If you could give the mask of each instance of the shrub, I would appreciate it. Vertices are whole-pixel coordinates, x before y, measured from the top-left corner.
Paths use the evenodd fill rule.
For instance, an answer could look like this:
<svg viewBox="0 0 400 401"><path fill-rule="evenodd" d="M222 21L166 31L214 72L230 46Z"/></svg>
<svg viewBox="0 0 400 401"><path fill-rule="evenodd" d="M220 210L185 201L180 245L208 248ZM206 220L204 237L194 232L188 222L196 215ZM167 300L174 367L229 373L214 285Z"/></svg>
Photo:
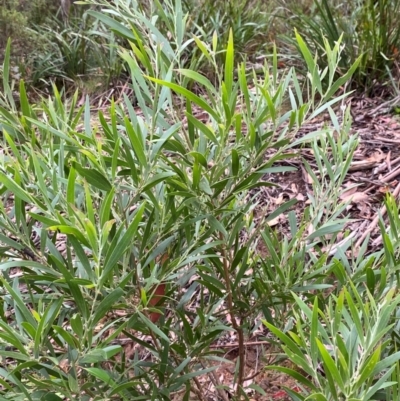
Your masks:
<svg viewBox="0 0 400 401"><path fill-rule="evenodd" d="M350 134L350 112L344 110L341 123L330 108L346 96L334 97L336 90L349 78L357 63L339 80L333 79L341 54L340 42L333 49L325 42L330 68L321 72L300 34L295 38L309 69L306 94L302 90L295 70L279 71L276 50L258 78L254 71L248 75L244 63L235 68L233 33L225 45L223 67L216 62L218 42L206 43L196 37L192 39L215 70L216 85L196 71L181 67L186 25L178 22L170 40L158 30L159 19L146 17L129 2L104 3L103 13L90 12L118 35L129 40L130 48L121 49L121 57L128 64L138 106L134 108L126 96L120 105L112 103L106 116L100 111L96 122L88 98L84 106L77 108L78 93L67 100L54 88L54 96L33 107L28 101L23 80L19 88L20 114L9 83L9 46L4 65L4 95L1 99L0 120L4 153L0 161L0 219L2 308L0 312L0 382L4 399L52 400L169 399L176 397L205 399L201 381L211 380L223 395L224 389L212 373L225 358L211 346L226 333L236 334L239 354L232 391L236 400L247 397L245 390L260 390L257 386L245 388L245 341L260 324L260 314L283 343L301 309L304 326L311 320L311 334L320 328L317 308L311 315L304 303L324 306L324 290L332 288L329 275L333 274L345 289L346 258L330 261L324 249L331 249L347 220L340 216L345 207L337 200L357 142ZM297 148L310 143L320 170L303 219L298 221L291 210L296 200L289 200L257 222L253 212L263 212L252 189L273 185L267 178L295 170L287 161L298 155ZM303 123L320 115L328 109L335 130L325 129L297 139L296 135ZM279 239L265 223L288 211L290 234ZM363 290L366 260L360 256L359 271L348 276ZM310 346L314 363L318 358L315 342L308 343L302 336L298 341L305 350ZM299 397L304 400L310 391L317 399L320 388L308 386ZM178 1L173 14L174 21L185 21ZM340 329L350 320L345 312L337 318ZM398 355L378 366L391 370ZM393 305L387 312L382 324L393 319ZM263 240L268 254L261 256L258 246ZM351 244L347 243L337 250L337 259ZM309 328L296 325L299 337ZM379 381L377 390L392 383ZM379 282L368 274L368 284ZM382 305L370 302L374 312ZM378 338L391 334L392 326ZM296 379L309 384L299 373ZM321 206L328 192L330 201ZM357 316L349 302L350 313ZM290 347L283 349L290 357ZM321 357L329 362L326 352Z"/></svg>

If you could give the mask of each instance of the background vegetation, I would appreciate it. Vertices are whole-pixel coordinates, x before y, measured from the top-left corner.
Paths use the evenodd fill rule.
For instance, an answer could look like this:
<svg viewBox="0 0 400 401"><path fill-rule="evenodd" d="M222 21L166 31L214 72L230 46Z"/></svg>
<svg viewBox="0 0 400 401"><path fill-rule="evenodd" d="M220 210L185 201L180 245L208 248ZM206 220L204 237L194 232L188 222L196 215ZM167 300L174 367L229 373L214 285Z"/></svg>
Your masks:
<svg viewBox="0 0 400 401"><path fill-rule="evenodd" d="M220 399L247 399L264 391L256 382L250 381L246 369L246 340L263 329L275 363L262 368L281 371L298 382L297 390L286 389L292 400L395 400L400 398L398 261L400 220L396 200L389 194L385 200L390 225L381 220L383 249L371 252L367 238L357 248L347 227L346 204L341 201L342 187L359 140L351 132L351 111L343 105L352 83L367 90L387 85L394 94L398 43L398 7L395 1L284 3L261 2L191 1L138 2L114 0L74 5L66 16L52 3L10 1L0 7L1 42L4 46L0 103L1 154L0 159L0 301L0 398L6 400L205 400L204 383L212 382ZM276 185L273 178L296 170L289 162L298 157L300 148L311 148L314 160L302 160L302 166L311 178L312 191L302 216L296 215L295 199L284 201L273 211L263 208L258 189ZM131 89L132 98L125 92L98 111L89 98L81 95L104 91L121 82ZM228 333L236 338L238 355L234 363L216 346ZM301 127L328 112L328 127L300 137ZM222 383L215 373L220 363L232 364L232 386ZM288 219L288 232L274 231L268 223L284 212Z"/></svg>
<svg viewBox="0 0 400 401"><path fill-rule="evenodd" d="M367 1L352 0L347 2L322 0L315 2L283 0L261 1L186 0L182 2L182 16L187 15L183 41L190 41L195 35L210 44L214 35L218 36L217 62L223 62L223 44L227 41L229 29L232 28L237 61L245 60L252 65L262 65L266 56L270 54L274 42L278 45L281 63L297 64L299 71L305 71L293 33L295 28L301 33L313 54L317 53L321 69L327 62L324 41L325 37L332 48L342 34L344 50L336 73L340 75L345 73L359 56L363 57L352 77L358 88L370 88L388 84L397 92L399 33L397 18L400 11L399 3L393 0ZM52 80L63 86L79 85L89 92L104 90L118 79L125 81L127 77L123 61L117 55L119 45L126 46L126 37L117 37L101 22L88 14L89 6L73 4L66 15L58 0L34 0L27 2L20 0L2 0L0 11L0 47L4 48L9 36L13 39L12 60L14 75L23 78L30 87L50 90ZM133 2L143 15L152 15L161 20L158 31L169 39L175 28L172 18L174 5L168 1L140 2ZM181 67L191 67L206 74L213 74L214 69L206 58L192 42L182 49Z"/></svg>

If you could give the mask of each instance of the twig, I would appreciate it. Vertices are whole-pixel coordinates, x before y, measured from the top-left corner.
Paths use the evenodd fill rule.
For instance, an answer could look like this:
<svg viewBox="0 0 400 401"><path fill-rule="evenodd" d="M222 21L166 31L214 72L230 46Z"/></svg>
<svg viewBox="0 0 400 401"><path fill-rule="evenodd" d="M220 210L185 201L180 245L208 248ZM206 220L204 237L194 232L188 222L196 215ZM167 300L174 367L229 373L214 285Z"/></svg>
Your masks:
<svg viewBox="0 0 400 401"><path fill-rule="evenodd" d="M244 379L244 382L251 380L260 374L263 370L263 369L258 370L259 354L259 348L257 348L256 351L256 361L254 369L255 373L249 376Z"/></svg>
<svg viewBox="0 0 400 401"><path fill-rule="evenodd" d="M381 181L386 183L390 181L394 178L400 174L400 165L393 170L391 171L383 177L382 176Z"/></svg>
<svg viewBox="0 0 400 401"><path fill-rule="evenodd" d="M239 343L230 343L232 344L218 345L210 345L209 349L210 348L214 349L233 348L237 348L239 347ZM266 345L271 343L267 341L253 341L251 342L244 342L243 344L245 347L257 345Z"/></svg>
<svg viewBox="0 0 400 401"><path fill-rule="evenodd" d="M376 108L371 110L369 114L372 115L377 114L375 113L386 106L391 107L396 104L400 100L400 96L396 96L396 97L386 102L382 103L377 107Z"/></svg>
<svg viewBox="0 0 400 401"><path fill-rule="evenodd" d="M191 390L196 394L200 401L205 401L205 400L202 393L202 387L197 377L194 377L193 380L198 388L191 387ZM152 338L154 344L158 352L161 354L161 350L157 341L155 334L151 329L150 331L150 335ZM172 356L176 363L179 365L179 361L177 359L174 354ZM184 376L184 374L183 370L179 373Z"/></svg>
<svg viewBox="0 0 400 401"><path fill-rule="evenodd" d="M373 139L375 139L382 142L388 143L392 143L399 144L400 142L400 140L399 139L395 139L387 138L379 136L377 136Z"/></svg>
<svg viewBox="0 0 400 401"><path fill-rule="evenodd" d="M386 213L386 206L383 206L377 214L371 223L368 228L359 239L356 244L356 248L360 247L365 238L375 229L379 221L380 216L384 216ZM392 194L395 198L399 195L400 191L400 182L396 187Z"/></svg>
<svg viewBox="0 0 400 401"><path fill-rule="evenodd" d="M202 394L203 387L200 383L197 377L194 377L193 379L197 387L198 388L193 388L192 386L192 391L197 395L200 401L205 401L204 397L203 396L203 392Z"/></svg>
<svg viewBox="0 0 400 401"><path fill-rule="evenodd" d="M216 371L211 371L208 376L209 376L215 388L222 399L224 401L229 401L228 395L227 395L226 391L220 388L221 386L219 382L218 378L215 372ZM202 362L201 364L204 369L205 367L203 363Z"/></svg>
<svg viewBox="0 0 400 401"><path fill-rule="evenodd" d="M264 371L265 370L261 369L257 371L252 375L247 377L243 380L246 381L251 380L258 376L258 375Z"/></svg>
<svg viewBox="0 0 400 401"><path fill-rule="evenodd" d="M328 255L331 256L335 255L335 254L339 248L344 246L347 242L357 237L358 231L362 232L361 231L364 227L366 224L366 222L363 222L358 229L354 231L348 236L342 240L335 244L333 244L333 245L329 251Z"/></svg>
<svg viewBox="0 0 400 401"><path fill-rule="evenodd" d="M223 266L224 276L227 293L227 299L228 307L233 329L235 330L238 336L239 360L239 364L238 381L236 391L236 395L239 401L241 398L241 389L243 384L245 363L245 356L244 337L243 330L237 323L235 314L233 310L233 302L232 291L230 283L230 275L227 256L226 253L226 249L222 246L221 253L223 262ZM220 232L220 239L223 240L223 236ZM242 322L239 323L242 324Z"/></svg>

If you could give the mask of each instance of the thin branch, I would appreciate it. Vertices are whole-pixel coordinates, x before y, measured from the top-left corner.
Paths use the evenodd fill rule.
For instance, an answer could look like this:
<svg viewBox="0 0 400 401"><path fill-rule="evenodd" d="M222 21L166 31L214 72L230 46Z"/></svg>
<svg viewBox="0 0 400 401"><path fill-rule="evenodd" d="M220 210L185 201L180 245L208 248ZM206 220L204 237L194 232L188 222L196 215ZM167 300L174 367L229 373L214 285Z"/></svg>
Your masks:
<svg viewBox="0 0 400 401"><path fill-rule="evenodd" d="M231 286L230 279L230 275L228 261L226 253L226 250L223 246L221 250L221 254L223 261L224 275L225 283L227 291L227 300L230 318L231 318L232 326L236 332L238 336L239 358L239 365L238 380L236 392L236 395L239 400L241 399L241 390L243 383L244 378L245 360L245 355L244 336L242 328L238 325L234 311L233 304L233 299ZM222 232L220 234L220 239L223 240Z"/></svg>
<svg viewBox="0 0 400 401"><path fill-rule="evenodd" d="M218 378L215 372L216 371L211 371L208 375L214 386L216 390L222 399L224 401L229 401L228 395L227 394L225 390L220 388L221 386L219 382ZM204 364L202 362L201 365L205 368Z"/></svg>
<svg viewBox="0 0 400 401"><path fill-rule="evenodd" d="M238 342L235 342L235 343L220 345L210 345L209 348L214 349L233 348L237 348L240 346ZM268 345L271 343L267 341L252 341L250 342L245 342L242 344L246 347L258 345Z"/></svg>

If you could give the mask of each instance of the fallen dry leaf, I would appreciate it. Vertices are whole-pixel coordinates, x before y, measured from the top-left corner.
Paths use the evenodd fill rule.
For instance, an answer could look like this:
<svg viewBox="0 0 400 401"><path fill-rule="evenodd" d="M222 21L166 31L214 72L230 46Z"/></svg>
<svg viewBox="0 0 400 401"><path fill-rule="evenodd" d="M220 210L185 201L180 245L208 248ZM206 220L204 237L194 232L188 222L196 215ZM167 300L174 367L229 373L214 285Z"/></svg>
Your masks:
<svg viewBox="0 0 400 401"><path fill-rule="evenodd" d="M340 196L340 200L341 199L345 202L358 203L365 202L369 200L369 197L366 193L362 192L356 192L348 194L346 190L346 192Z"/></svg>
<svg viewBox="0 0 400 401"><path fill-rule="evenodd" d="M282 214L280 215L279 215L273 219L269 221L268 222L267 224L271 227L275 226L280 223L284 221L285 220L285 216Z"/></svg>
<svg viewBox="0 0 400 401"><path fill-rule="evenodd" d="M386 155L379 149L378 149L365 160L367 160L373 162L379 162L383 161L386 157Z"/></svg>

